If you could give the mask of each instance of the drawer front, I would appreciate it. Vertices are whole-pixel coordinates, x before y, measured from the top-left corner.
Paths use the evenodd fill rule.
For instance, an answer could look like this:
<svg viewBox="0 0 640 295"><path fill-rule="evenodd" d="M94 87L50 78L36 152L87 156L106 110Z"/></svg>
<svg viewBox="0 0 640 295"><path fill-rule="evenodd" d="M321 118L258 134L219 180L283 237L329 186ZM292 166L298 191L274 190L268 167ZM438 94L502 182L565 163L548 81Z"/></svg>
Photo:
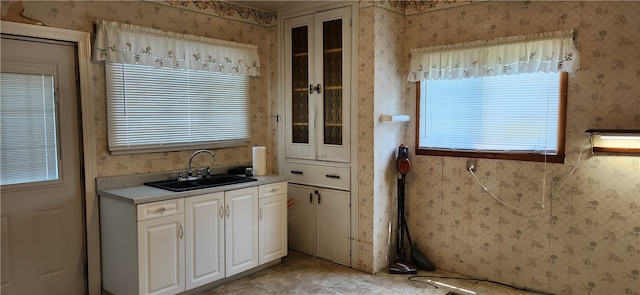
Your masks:
<svg viewBox="0 0 640 295"><path fill-rule="evenodd" d="M259 188L259 198L269 197L269 196L285 194L287 193L287 182L278 182L280 183L276 183L264 185L260 185Z"/></svg>
<svg viewBox="0 0 640 295"><path fill-rule="evenodd" d="M349 167L342 167L306 164L294 163L285 163L285 170L286 174L289 178L289 182L292 183L304 184L344 190L350 190L350 171Z"/></svg>
<svg viewBox="0 0 640 295"><path fill-rule="evenodd" d="M182 198L170 200L155 202L143 204L137 206L137 220L139 221L172 215L184 213L184 199Z"/></svg>

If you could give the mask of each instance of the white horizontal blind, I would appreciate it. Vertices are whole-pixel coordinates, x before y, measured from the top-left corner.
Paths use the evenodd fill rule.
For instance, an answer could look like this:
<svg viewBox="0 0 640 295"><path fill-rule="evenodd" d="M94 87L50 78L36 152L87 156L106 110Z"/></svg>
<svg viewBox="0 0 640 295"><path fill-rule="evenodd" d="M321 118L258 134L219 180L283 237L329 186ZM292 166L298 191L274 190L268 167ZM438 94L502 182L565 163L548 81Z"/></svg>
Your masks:
<svg viewBox="0 0 640 295"><path fill-rule="evenodd" d="M56 113L54 91L54 77L50 75L45 75L10 73L1 73L1 80L0 102L1 162L0 185L6 185L54 180L58 180L58 156L56 126Z"/></svg>
<svg viewBox="0 0 640 295"><path fill-rule="evenodd" d="M419 136L419 148L456 151L469 151L546 154L550 155L557 154L558 123L560 80L558 73L532 73L527 74L446 80L425 80L421 82Z"/></svg>
<svg viewBox="0 0 640 295"><path fill-rule="evenodd" d="M140 65L106 63L107 87L108 135L109 147L112 153L132 153L143 151L189 149L195 147L215 147L221 145L233 145L246 144L249 139L249 117L248 76L224 74L224 73L153 67Z"/></svg>

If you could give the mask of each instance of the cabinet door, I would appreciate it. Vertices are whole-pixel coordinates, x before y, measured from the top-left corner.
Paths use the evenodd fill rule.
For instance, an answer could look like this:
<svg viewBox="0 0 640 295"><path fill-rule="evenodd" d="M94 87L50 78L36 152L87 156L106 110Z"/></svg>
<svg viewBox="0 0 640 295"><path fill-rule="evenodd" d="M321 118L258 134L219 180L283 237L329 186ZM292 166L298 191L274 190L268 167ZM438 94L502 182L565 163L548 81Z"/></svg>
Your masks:
<svg viewBox="0 0 640 295"><path fill-rule="evenodd" d="M263 264L280 258L287 255L287 196L284 194L261 198L259 201L259 264Z"/></svg>
<svg viewBox="0 0 640 295"><path fill-rule="evenodd" d="M315 80L311 75L315 52L313 33L314 19L313 15L309 15L284 20L285 33L284 44L284 55L285 71L284 75L286 120L286 153L287 158L316 159L315 111L317 96L311 88L311 79Z"/></svg>
<svg viewBox="0 0 640 295"><path fill-rule="evenodd" d="M345 265L350 266L350 192L325 189L318 189L317 199L317 256L329 260Z"/></svg>
<svg viewBox="0 0 640 295"><path fill-rule="evenodd" d="M224 207L224 193L222 192L185 198L186 257L186 288L190 289L221 279L225 277L224 266L225 268L224 219L223 213Z"/></svg>
<svg viewBox="0 0 640 295"><path fill-rule="evenodd" d="M285 100L286 116L286 135L287 141L285 154L287 158L350 162L350 85L351 28L350 23L351 7L345 7L310 15L286 19L284 23Z"/></svg>
<svg viewBox="0 0 640 295"><path fill-rule="evenodd" d="M288 209L288 240L289 248L300 252L315 256L316 254L316 198L313 189L310 187L290 184L288 187L288 198L292 200L293 204Z"/></svg>
<svg viewBox="0 0 640 295"><path fill-rule="evenodd" d="M169 216L142 221L138 222L138 258L139 284L139 294L173 294L185 291L184 272L185 274L184 246L185 248L183 225L184 214L178 214Z"/></svg>
<svg viewBox="0 0 640 295"><path fill-rule="evenodd" d="M226 276L228 277L257 266L259 261L258 244L258 187L241 189L225 192L225 214L226 218L225 225L226 263Z"/></svg>
<svg viewBox="0 0 640 295"><path fill-rule="evenodd" d="M317 49L314 59L314 80L311 84L319 85L321 90L316 92L317 97L316 104L316 158L320 160L340 162L350 162L350 118L351 68L350 64L351 48L351 28L350 23L351 7L346 7L322 12L315 14L315 22L314 45Z"/></svg>

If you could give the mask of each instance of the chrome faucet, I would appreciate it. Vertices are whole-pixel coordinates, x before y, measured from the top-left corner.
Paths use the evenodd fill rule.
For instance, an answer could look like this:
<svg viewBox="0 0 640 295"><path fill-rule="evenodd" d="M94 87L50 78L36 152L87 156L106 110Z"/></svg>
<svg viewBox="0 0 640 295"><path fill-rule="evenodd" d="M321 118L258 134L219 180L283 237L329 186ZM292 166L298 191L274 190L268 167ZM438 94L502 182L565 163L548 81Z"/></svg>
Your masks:
<svg viewBox="0 0 640 295"><path fill-rule="evenodd" d="M198 154L201 153L206 153L212 156L213 162L217 161L216 160L214 153L208 150L202 149L195 151L190 157L187 168L187 179L195 179L191 176L192 174L192 169L191 167L193 158Z"/></svg>

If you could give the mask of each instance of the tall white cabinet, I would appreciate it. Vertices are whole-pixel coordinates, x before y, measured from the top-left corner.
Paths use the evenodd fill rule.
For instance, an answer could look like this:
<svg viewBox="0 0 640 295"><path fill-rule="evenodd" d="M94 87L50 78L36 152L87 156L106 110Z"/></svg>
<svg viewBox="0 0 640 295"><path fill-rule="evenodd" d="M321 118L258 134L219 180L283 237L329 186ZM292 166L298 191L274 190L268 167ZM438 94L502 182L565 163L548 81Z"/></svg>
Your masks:
<svg viewBox="0 0 640 295"><path fill-rule="evenodd" d="M318 7L311 11L284 13L281 21L283 41L282 45L283 61L283 92L285 111L285 146L283 171L289 178L288 238L289 248L348 266L352 265L352 244L356 230L353 222L356 218L352 213L352 174L354 133L352 125L356 120L353 114L355 109L354 68L354 40L356 33L353 25L354 5L341 6L336 3L329 7Z"/></svg>
<svg viewBox="0 0 640 295"><path fill-rule="evenodd" d="M351 6L311 14L284 19L284 90L286 114L286 158L328 161L350 163L350 134L351 68L348 66L351 62Z"/></svg>

